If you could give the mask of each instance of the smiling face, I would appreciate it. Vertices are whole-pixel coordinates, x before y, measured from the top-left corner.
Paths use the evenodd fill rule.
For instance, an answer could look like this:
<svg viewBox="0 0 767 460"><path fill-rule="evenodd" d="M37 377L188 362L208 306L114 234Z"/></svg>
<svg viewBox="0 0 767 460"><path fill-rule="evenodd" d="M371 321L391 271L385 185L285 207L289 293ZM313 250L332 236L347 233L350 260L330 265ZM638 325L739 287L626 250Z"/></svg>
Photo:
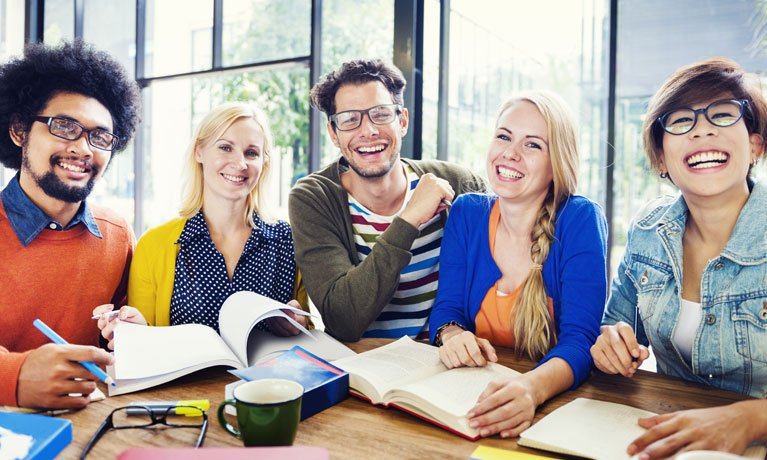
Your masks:
<svg viewBox="0 0 767 460"><path fill-rule="evenodd" d="M205 200L215 197L233 201L243 201L247 200L248 195L258 183L264 163L264 145L265 137L262 129L253 118L240 118L229 126L221 135L210 142L199 146L195 150L195 159L201 165L203 174L203 195Z"/></svg>
<svg viewBox="0 0 767 460"><path fill-rule="evenodd" d="M515 200L543 201L553 181L553 171L550 159L547 124L537 107L532 102L520 101L504 111L499 118L487 155L487 173L492 190L501 198Z"/></svg>
<svg viewBox="0 0 767 460"><path fill-rule="evenodd" d="M719 127L709 122L703 114L699 114L695 127L689 132L681 135L663 134L662 143L663 154L660 159L662 169L668 172L669 177L688 199L694 196L712 196L734 192L747 192L746 178L752 161L762 150L760 137L756 134L749 135L743 118L729 127ZM693 105L689 108L698 109L704 108L715 101L733 98L731 94L726 93Z"/></svg>
<svg viewBox="0 0 767 460"><path fill-rule="evenodd" d="M339 148L352 169L357 175L368 178L381 177L390 172L400 156L401 140L407 131L408 121L407 109L402 112L391 124L379 125L372 123L368 116L364 115L360 126L350 131L342 131L335 129L328 123L327 128L334 145ZM360 84L347 84L338 89L335 96L336 113L352 110L366 110L372 107L393 103L392 97L384 84L378 81L373 81Z"/></svg>
<svg viewBox="0 0 767 460"><path fill-rule="evenodd" d="M11 129L11 136L15 144L22 147L22 163L20 171L20 183L24 191L34 200L52 199L70 203L77 203L85 199L91 191L97 179L107 166L111 157L111 152L92 147L88 142L85 131L77 140L66 140L50 134L47 124L40 122L33 122L27 134ZM58 93L52 97L41 111L39 116L64 118L76 121L87 129L101 128L113 132L112 118L108 109L95 99L74 93Z"/></svg>

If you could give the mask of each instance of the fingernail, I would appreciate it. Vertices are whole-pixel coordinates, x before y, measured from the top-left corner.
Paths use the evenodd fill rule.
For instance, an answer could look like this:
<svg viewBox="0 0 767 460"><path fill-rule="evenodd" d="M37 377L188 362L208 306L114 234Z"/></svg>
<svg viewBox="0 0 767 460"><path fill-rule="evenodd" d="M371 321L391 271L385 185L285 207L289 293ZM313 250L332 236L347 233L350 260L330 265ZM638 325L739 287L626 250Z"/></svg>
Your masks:
<svg viewBox="0 0 767 460"><path fill-rule="evenodd" d="M627 449L627 452L631 455L635 454L637 449L637 448L635 444L630 444Z"/></svg>
<svg viewBox="0 0 767 460"><path fill-rule="evenodd" d="M480 431L480 435L483 437L485 437L489 435L489 431L488 429L484 429Z"/></svg>
<svg viewBox="0 0 767 460"><path fill-rule="evenodd" d="M509 433L505 432L502 432L501 435L502 438L507 438L509 437Z"/></svg>
<svg viewBox="0 0 767 460"><path fill-rule="evenodd" d="M645 453L641 453L638 457L638 460L650 460L650 458L649 454Z"/></svg>
<svg viewBox="0 0 767 460"><path fill-rule="evenodd" d="M472 411L470 411L469 413L468 411L467 417L469 418L473 418L476 414Z"/></svg>
<svg viewBox="0 0 767 460"><path fill-rule="evenodd" d="M473 428L477 428L479 425L479 423L475 421L471 421L469 424L470 427Z"/></svg>

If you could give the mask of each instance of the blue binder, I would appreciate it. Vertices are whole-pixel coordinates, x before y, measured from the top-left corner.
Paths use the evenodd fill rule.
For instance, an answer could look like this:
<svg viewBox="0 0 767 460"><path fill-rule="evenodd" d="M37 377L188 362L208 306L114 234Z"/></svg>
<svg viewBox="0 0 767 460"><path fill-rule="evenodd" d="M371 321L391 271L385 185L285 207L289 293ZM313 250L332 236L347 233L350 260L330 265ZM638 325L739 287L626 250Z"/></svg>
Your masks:
<svg viewBox="0 0 767 460"><path fill-rule="evenodd" d="M24 413L0 411L0 453L5 454L17 453L23 455L23 460L46 460L55 458L73 439L72 424L70 420L62 419L41 415Z"/></svg>

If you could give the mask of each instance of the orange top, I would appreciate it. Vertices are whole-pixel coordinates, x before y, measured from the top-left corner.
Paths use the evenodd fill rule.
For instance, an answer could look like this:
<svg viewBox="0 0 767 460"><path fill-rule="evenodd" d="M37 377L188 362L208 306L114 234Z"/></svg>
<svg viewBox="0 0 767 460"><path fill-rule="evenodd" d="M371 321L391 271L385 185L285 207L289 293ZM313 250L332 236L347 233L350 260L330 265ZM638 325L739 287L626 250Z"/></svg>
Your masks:
<svg viewBox="0 0 767 460"><path fill-rule="evenodd" d="M498 282L496 282L488 291L475 318L475 336L487 339L494 345L508 347L514 347L515 343L512 324L512 311L522 291L524 282L511 293L507 294L501 293L497 290ZM491 254L493 254L496 235L500 219L500 211L498 199L491 210L489 221L489 242ZM553 318L553 299L548 296L548 306L550 317Z"/></svg>
<svg viewBox="0 0 767 460"><path fill-rule="evenodd" d="M0 405L16 405L16 387L19 371L29 351L51 341L31 325L34 319L39 318L70 343L99 346L99 331L91 316L93 308L101 304L113 303L121 307L126 301L128 271L135 241L132 230L124 219L113 212L96 206L89 206L103 238L94 237L82 223L64 231L45 229L24 248L13 231L0 202L0 325Z"/></svg>

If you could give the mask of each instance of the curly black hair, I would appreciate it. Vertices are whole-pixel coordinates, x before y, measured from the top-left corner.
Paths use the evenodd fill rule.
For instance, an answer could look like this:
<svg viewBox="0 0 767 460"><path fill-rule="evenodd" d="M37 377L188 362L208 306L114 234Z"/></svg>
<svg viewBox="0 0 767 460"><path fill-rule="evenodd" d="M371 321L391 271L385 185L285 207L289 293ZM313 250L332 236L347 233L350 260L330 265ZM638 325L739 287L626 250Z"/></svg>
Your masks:
<svg viewBox="0 0 767 460"><path fill-rule="evenodd" d="M335 95L340 87L347 84L362 84L372 81L380 81L392 95L393 103L404 106L403 94L406 86L406 81L401 70L392 64L379 59L370 59L366 60L355 60L344 63L336 70L325 75L315 84L310 93L312 103L314 107L328 115L336 114Z"/></svg>
<svg viewBox="0 0 767 460"><path fill-rule="evenodd" d="M26 46L24 55L13 59L0 67L0 125L9 129L12 123L19 125L24 133L28 133L35 118L55 95L62 92L77 93L97 100L109 110L113 123L113 132L120 138L114 153L124 149L131 138L139 121L139 90L137 84L127 76L122 66L106 53L98 50L79 40L52 47L37 43ZM0 135L0 162L8 168L20 169L22 158L21 148L14 144L10 135Z"/></svg>

